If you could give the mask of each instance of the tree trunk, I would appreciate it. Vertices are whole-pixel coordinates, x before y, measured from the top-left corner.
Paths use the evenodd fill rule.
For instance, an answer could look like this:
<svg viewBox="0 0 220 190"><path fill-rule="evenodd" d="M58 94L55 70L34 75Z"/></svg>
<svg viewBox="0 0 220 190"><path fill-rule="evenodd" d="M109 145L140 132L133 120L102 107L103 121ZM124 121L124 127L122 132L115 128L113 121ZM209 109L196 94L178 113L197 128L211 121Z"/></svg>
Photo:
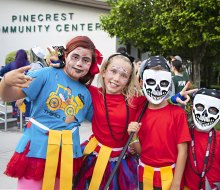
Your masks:
<svg viewBox="0 0 220 190"><path fill-rule="evenodd" d="M200 70L200 64L199 60L195 59L197 60L193 60L193 83L196 88L200 88L201 77Z"/></svg>
<svg viewBox="0 0 220 190"><path fill-rule="evenodd" d="M200 46L195 48L193 51L192 61L193 67L193 83L196 88L200 88L201 77L200 68L200 63L201 63L206 51L207 44L204 44Z"/></svg>

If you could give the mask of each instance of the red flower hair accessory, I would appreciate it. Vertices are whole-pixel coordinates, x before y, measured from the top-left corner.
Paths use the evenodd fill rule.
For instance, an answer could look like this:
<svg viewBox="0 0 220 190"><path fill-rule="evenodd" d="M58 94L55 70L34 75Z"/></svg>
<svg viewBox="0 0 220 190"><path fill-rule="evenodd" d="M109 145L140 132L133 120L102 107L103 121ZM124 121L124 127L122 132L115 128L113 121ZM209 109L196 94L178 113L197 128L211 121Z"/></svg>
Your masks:
<svg viewBox="0 0 220 190"><path fill-rule="evenodd" d="M103 59L103 55L98 51L100 50L95 49L96 62L92 64L89 73L90 71L90 74L94 75L98 73L99 73L99 69L98 65L100 65L101 64Z"/></svg>

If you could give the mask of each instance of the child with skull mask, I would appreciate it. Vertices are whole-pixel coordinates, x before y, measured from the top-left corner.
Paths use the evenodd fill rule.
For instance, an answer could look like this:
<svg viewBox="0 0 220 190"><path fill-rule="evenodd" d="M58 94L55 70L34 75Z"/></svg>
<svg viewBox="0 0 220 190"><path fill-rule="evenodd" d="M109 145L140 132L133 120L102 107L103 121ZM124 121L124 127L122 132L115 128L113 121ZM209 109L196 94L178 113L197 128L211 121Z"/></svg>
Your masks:
<svg viewBox="0 0 220 190"><path fill-rule="evenodd" d="M172 89L172 82L170 70L164 57L160 56L153 56L142 63L140 70L140 76L143 81L143 91L146 97L149 102L148 107L139 124L136 122L131 122L128 128L128 132L135 132L133 139L139 138L139 140L132 144L134 148L140 155L138 170L139 174L139 189L161 189L165 190L172 189L179 189L184 186L180 186L187 157L187 142L191 140L186 117L184 110L177 106L168 103L167 99L170 97Z"/></svg>
<svg viewBox="0 0 220 190"><path fill-rule="evenodd" d="M220 91L211 89L202 88L193 95L193 108L192 112L193 120L193 127L190 129L191 131L192 140L189 144L189 153L184 176L185 180L186 189L196 190L199 189L207 189L205 181L208 181L211 188L209 189L216 189L220 187L220 132L215 130L214 128L220 119Z"/></svg>

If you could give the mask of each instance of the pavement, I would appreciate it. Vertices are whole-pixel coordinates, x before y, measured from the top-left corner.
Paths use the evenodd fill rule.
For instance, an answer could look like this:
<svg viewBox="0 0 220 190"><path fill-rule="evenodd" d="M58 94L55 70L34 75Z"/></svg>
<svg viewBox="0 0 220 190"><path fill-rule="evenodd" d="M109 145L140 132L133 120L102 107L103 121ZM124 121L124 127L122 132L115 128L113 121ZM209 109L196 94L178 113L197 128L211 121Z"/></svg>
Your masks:
<svg viewBox="0 0 220 190"><path fill-rule="evenodd" d="M22 135L22 132L16 127L12 127L7 130L8 131L0 130L0 190L5 190L16 189L17 185L17 180L18 179L9 177L3 174L4 171L8 162L13 154L16 146L18 142ZM83 122L81 126L80 127L80 141L82 142L86 140L91 134L91 124L88 122Z"/></svg>

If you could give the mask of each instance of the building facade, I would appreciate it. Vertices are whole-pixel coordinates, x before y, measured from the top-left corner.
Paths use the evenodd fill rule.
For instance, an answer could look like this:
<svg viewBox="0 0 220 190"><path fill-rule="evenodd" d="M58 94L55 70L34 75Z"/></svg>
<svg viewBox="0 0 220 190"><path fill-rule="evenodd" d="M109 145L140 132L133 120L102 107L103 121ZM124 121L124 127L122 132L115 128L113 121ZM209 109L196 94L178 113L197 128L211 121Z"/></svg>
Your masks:
<svg viewBox="0 0 220 190"><path fill-rule="evenodd" d="M88 0L46 0L42 1L34 0L13 0L7 1L5 0L1 2L1 9L0 16L1 20L0 25L0 45L1 49L0 58L0 64L1 66L5 64L5 58L8 53L20 49L28 50L35 46L39 46L45 49L48 47L60 45L64 46L72 37L79 35L87 35L92 39L96 46L102 53L106 57L110 54L115 52L117 48L116 43L116 37L110 38L108 34L101 29L99 20L100 16L107 13L110 9L105 1Z"/></svg>

